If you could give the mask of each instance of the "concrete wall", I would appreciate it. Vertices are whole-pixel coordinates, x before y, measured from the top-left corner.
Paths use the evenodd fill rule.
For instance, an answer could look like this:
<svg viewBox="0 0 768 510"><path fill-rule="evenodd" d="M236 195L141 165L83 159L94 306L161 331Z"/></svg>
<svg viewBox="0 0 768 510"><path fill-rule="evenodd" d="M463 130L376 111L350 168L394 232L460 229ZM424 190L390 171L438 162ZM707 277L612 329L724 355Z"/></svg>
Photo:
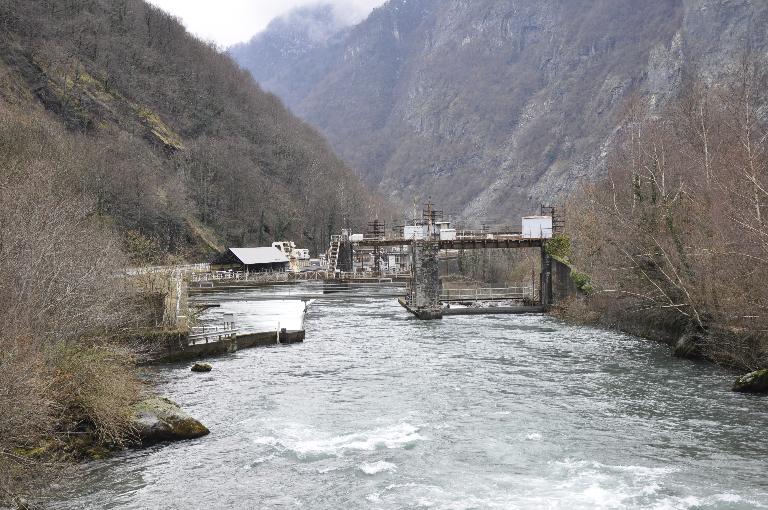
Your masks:
<svg viewBox="0 0 768 510"><path fill-rule="evenodd" d="M163 362L177 362L230 353L243 349L277 344L277 332L263 332L258 333L239 335L233 338L228 338L217 341L206 342L201 340L194 344L189 343L188 335L170 334L165 338L165 347L155 354L154 361ZM305 330L280 332L280 344L288 344L304 342Z"/></svg>
<svg viewBox="0 0 768 510"><path fill-rule="evenodd" d="M237 344L237 349L241 349L255 347L273 345L277 344L277 336L276 332L263 332L259 333L241 335L236 338ZM305 331L302 330L298 331L291 331L281 332L280 337L280 344L286 344L298 343L303 342L305 335Z"/></svg>
<svg viewBox="0 0 768 510"><path fill-rule="evenodd" d="M570 297L576 296L578 294L578 290L571 276L571 268L567 265L555 259L552 259L552 297L555 304Z"/></svg>

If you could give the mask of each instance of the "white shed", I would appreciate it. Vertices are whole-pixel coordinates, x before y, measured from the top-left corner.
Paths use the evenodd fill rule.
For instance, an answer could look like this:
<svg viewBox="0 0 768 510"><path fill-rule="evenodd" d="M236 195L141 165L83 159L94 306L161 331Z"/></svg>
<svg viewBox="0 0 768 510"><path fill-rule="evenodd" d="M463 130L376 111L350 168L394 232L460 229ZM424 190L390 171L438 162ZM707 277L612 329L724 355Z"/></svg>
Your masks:
<svg viewBox="0 0 768 510"><path fill-rule="evenodd" d="M441 228L440 231L440 240L456 240L457 236L456 231L456 229L450 228Z"/></svg>
<svg viewBox="0 0 768 510"><path fill-rule="evenodd" d="M404 238L409 240L413 239L418 240L424 240L427 236L427 226L423 225L404 225Z"/></svg>
<svg viewBox="0 0 768 510"><path fill-rule="evenodd" d="M528 239L551 238L553 233L552 222L552 216L528 216L522 218L522 237Z"/></svg>

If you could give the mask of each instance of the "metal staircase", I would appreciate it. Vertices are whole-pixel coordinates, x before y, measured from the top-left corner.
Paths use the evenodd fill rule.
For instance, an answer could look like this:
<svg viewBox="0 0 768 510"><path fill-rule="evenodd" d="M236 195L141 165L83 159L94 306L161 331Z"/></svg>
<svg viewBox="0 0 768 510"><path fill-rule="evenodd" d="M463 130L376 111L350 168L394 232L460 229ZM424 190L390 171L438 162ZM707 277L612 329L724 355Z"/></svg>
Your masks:
<svg viewBox="0 0 768 510"><path fill-rule="evenodd" d="M341 240L340 236L332 236L330 246L328 253L328 271L331 275L335 274L338 262Z"/></svg>

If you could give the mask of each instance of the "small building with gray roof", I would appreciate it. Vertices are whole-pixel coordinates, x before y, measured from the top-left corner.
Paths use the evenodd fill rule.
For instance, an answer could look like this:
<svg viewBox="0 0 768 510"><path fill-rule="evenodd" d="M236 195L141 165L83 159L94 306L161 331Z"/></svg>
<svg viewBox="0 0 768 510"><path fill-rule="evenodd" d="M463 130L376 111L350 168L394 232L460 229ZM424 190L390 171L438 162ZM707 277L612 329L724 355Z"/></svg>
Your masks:
<svg viewBox="0 0 768 510"><path fill-rule="evenodd" d="M226 258L226 263L239 265L241 269L254 272L285 271L289 270L289 261L285 254L279 249L272 247L257 247L255 248L229 248Z"/></svg>

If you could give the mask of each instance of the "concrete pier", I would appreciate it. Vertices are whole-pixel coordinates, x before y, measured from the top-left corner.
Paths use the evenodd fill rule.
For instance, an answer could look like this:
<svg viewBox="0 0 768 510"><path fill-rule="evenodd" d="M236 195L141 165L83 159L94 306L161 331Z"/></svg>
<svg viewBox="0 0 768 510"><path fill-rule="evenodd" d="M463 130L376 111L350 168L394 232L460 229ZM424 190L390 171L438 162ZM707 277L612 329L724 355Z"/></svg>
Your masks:
<svg viewBox="0 0 768 510"><path fill-rule="evenodd" d="M429 320L442 318L442 308L439 301L441 293L439 274L439 257L440 245L439 241L414 241L412 245L412 265L413 281L410 295L405 307L420 319Z"/></svg>
<svg viewBox="0 0 768 510"><path fill-rule="evenodd" d="M545 242L541 248L541 270L540 293L540 304L547 309L553 304L552 279L552 256L547 251Z"/></svg>

